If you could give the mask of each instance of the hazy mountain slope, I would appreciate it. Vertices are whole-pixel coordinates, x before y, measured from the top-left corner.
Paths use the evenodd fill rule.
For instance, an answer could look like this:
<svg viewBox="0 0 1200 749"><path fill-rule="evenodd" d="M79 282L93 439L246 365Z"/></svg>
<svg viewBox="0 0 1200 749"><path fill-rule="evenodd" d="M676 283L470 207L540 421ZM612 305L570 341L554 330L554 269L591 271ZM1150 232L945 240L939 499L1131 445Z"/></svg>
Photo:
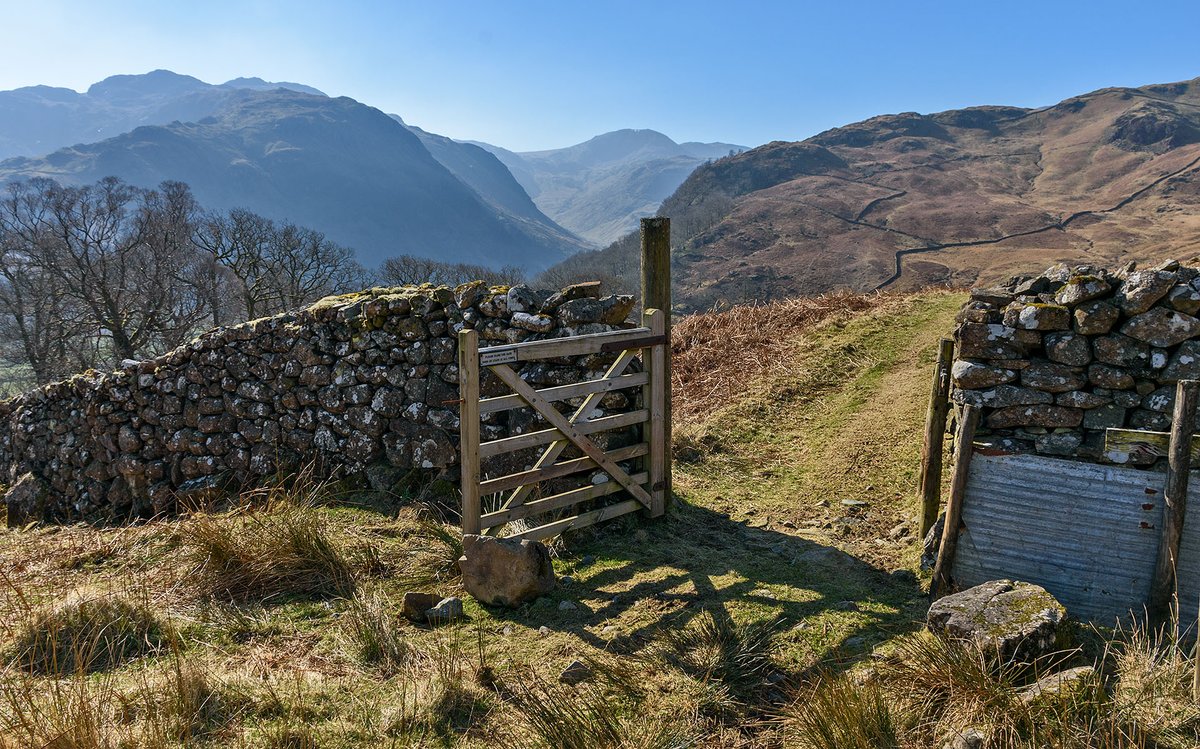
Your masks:
<svg viewBox="0 0 1200 749"><path fill-rule="evenodd" d="M356 249L363 264L374 265L386 256L403 253L490 265L513 264L536 269L561 259L578 247L534 222L499 212L440 164L411 131L381 112L346 98L334 99L296 92L239 90L217 114L195 122L143 127L98 143L67 148L38 159L18 158L0 162L0 181L42 175L68 182L88 182L113 174L138 185L153 185L166 178L189 182L202 204L214 207L245 207L273 218L286 218L324 231L334 240Z"/></svg>
<svg viewBox="0 0 1200 749"><path fill-rule="evenodd" d="M523 188L499 159L481 147L424 131L420 127L406 125L420 140L435 159L471 188L485 201L501 212L526 223L527 231L543 234L548 241L556 241L578 249L592 247L589 243L575 236L550 219L537 207ZM402 122L398 116L390 115L396 120Z"/></svg>
<svg viewBox="0 0 1200 749"><path fill-rule="evenodd" d="M481 143L476 144L488 150L503 162L541 210L559 224L585 238L602 245L611 242L636 226L638 218L648 215L698 166L709 159L745 149L731 144L676 143L667 136L652 130L620 130L597 136L583 143L560 149L519 153Z"/></svg>
<svg viewBox="0 0 1200 749"><path fill-rule="evenodd" d="M1059 259L1113 264L1133 259L1196 255L1200 242L1200 79L1188 82L1131 89L1104 89L1037 110L1002 107L979 107L927 115L907 113L877 117L820 134L800 143L772 143L697 169L661 209L674 218L678 296L699 307L727 301L824 292L835 288L909 288L935 283L969 284L1042 268ZM636 240L627 238L605 250L567 262L569 268L626 266L636 251Z"/></svg>
<svg viewBox="0 0 1200 749"><path fill-rule="evenodd" d="M239 78L220 85L212 85L191 77L164 70L157 70L147 74L113 76L95 84L82 94L66 88L35 86L0 92L0 159L16 156L39 156L62 147L113 137L139 126L165 124L175 121L194 121L214 113L244 89L267 90L282 88L323 96L317 89L293 83L271 83L258 78Z"/></svg>

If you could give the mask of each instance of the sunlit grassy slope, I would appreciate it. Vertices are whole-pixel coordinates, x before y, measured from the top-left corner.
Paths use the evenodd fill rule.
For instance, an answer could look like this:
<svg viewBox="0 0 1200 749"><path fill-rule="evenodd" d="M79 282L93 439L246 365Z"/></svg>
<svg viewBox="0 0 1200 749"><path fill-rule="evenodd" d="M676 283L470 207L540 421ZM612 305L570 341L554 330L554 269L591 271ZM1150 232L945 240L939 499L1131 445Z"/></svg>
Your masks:
<svg viewBox="0 0 1200 749"><path fill-rule="evenodd" d="M718 357L737 372L733 387L709 385L694 394L696 352L678 343L679 393L674 505L667 517L653 523L633 516L556 542L556 572L570 577L554 593L515 611L485 609L466 599L468 621L435 630L398 622L400 595L417 585L455 594L453 579L436 582L438 569L456 551L430 533L428 505L405 498L354 495L314 500L315 509L277 521L284 498L235 513L156 522L128 528L53 527L0 531L0 622L24 622L66 600L119 596L151 607L171 633L168 645L115 669L58 682L11 667L0 674L0 747L27 745L31 714L47 726L65 724L107 740L71 746L178 746L572 746L570 736L546 737L536 713L565 694L592 746L617 746L598 734L607 729L631 746L778 746L787 724L771 719L817 670L849 668L883 641L918 628L926 606L916 571L917 549L909 531L928 377L939 338L948 334L963 295L933 291L915 297L878 297L830 307L791 328L779 310L761 309L755 329L779 325L742 360L735 346ZM328 542L339 559L318 561L297 571L282 580L252 580L251 595L233 595L205 560L215 536L235 544L246 524L287 522L287 536ZM576 689L557 684L558 673L576 658L592 662L599 675ZM18 627L0 626L0 654L13 658ZM769 647L753 636L755 622L768 629ZM336 569L335 582L317 586L324 569Z"/></svg>

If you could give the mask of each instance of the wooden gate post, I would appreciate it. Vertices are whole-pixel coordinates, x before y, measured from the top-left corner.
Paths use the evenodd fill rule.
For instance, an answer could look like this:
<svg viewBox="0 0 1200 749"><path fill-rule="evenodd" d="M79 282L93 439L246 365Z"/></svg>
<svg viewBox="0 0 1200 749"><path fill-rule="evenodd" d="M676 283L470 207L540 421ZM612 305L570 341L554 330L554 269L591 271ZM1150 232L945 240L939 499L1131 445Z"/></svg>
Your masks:
<svg viewBox="0 0 1200 749"><path fill-rule="evenodd" d="M664 514L668 503L671 468L671 448L669 439L668 406L670 401L669 358L669 343L643 349L644 365L650 380L645 387L646 401L650 413L646 438L649 448L647 463L650 494L652 501L649 511L650 517L658 517ZM643 314L643 326L649 328L652 338L663 335L668 315L666 311L658 309L646 309Z"/></svg>
<svg viewBox="0 0 1200 749"><path fill-rule="evenodd" d="M1192 439L1200 390L1200 380L1180 380L1177 385L1168 455L1168 469L1165 482L1163 517L1156 564L1147 605L1148 613L1152 622L1164 622L1169 618L1176 585L1176 569L1181 536L1186 514Z"/></svg>
<svg viewBox="0 0 1200 749"><path fill-rule="evenodd" d="M949 590L951 579L951 573L959 537L963 505L973 448L972 444L980 416L979 408L973 405L964 405L955 435L953 475L942 534L930 589L930 596L934 601Z"/></svg>
<svg viewBox="0 0 1200 749"><path fill-rule="evenodd" d="M672 421L671 392L672 382L671 359L671 318L672 314L671 275L670 218L657 216L641 219L641 302L644 310L662 310L661 332L667 341L662 348L663 355L660 362L651 353L651 364L657 363L662 376L662 444L665 472L662 477L663 485L664 510L671 503L672 465ZM648 467L653 476L653 458L648 461ZM652 489L656 485L652 479Z"/></svg>
<svg viewBox="0 0 1200 749"><path fill-rule="evenodd" d="M463 329L458 334L458 372L460 403L460 453L462 506L461 511L461 525L463 534L479 534L481 522L480 469L479 463L480 427L479 399L480 383L479 336L475 329Z"/></svg>
<svg viewBox="0 0 1200 749"><path fill-rule="evenodd" d="M919 525L918 542L922 542L936 522L940 506L941 484L946 423L949 406L950 374L954 348L953 340L942 338L934 372L923 440L919 491L922 497L922 509Z"/></svg>

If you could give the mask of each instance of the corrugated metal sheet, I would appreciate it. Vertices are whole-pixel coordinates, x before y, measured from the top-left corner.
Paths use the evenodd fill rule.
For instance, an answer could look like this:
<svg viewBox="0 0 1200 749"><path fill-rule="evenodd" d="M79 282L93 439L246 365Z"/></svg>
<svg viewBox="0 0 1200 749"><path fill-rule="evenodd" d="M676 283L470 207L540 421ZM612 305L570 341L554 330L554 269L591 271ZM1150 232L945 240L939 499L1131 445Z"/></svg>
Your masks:
<svg viewBox="0 0 1200 749"><path fill-rule="evenodd" d="M1059 599L1074 617L1108 625L1132 611L1142 611L1155 564L1161 515L1164 474L1123 467L1097 465L1029 455L989 456L976 453L972 462L963 508L964 531L960 539L952 576L962 588L999 578L1018 579L1040 584ZM1199 522L1185 523L1180 572L1181 600L1194 602L1200 591L1200 543ZM1188 503L1200 517L1200 481L1193 481Z"/></svg>
<svg viewBox="0 0 1200 749"><path fill-rule="evenodd" d="M1181 542L1177 571L1177 590L1180 602L1181 618L1186 625L1194 626L1200 606L1200 472L1192 472L1189 485L1188 500L1189 513L1186 517Z"/></svg>

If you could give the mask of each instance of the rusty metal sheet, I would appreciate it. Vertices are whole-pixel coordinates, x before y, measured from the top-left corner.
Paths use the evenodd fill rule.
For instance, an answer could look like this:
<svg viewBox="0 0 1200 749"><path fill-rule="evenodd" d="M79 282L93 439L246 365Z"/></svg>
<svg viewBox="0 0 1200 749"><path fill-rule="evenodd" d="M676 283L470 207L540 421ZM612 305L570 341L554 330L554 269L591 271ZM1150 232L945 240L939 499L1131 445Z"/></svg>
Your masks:
<svg viewBox="0 0 1200 749"><path fill-rule="evenodd" d="M963 507L963 530L952 573L961 588L1000 578L1018 579L1040 584L1059 599L1074 617L1107 625L1143 609L1155 564L1162 507L1163 473L1028 455L989 456L977 453L973 456ZM1180 573L1182 600L1195 602L1200 594L1200 533L1200 521L1185 524ZM1200 513L1200 488L1194 480L1188 503Z"/></svg>

